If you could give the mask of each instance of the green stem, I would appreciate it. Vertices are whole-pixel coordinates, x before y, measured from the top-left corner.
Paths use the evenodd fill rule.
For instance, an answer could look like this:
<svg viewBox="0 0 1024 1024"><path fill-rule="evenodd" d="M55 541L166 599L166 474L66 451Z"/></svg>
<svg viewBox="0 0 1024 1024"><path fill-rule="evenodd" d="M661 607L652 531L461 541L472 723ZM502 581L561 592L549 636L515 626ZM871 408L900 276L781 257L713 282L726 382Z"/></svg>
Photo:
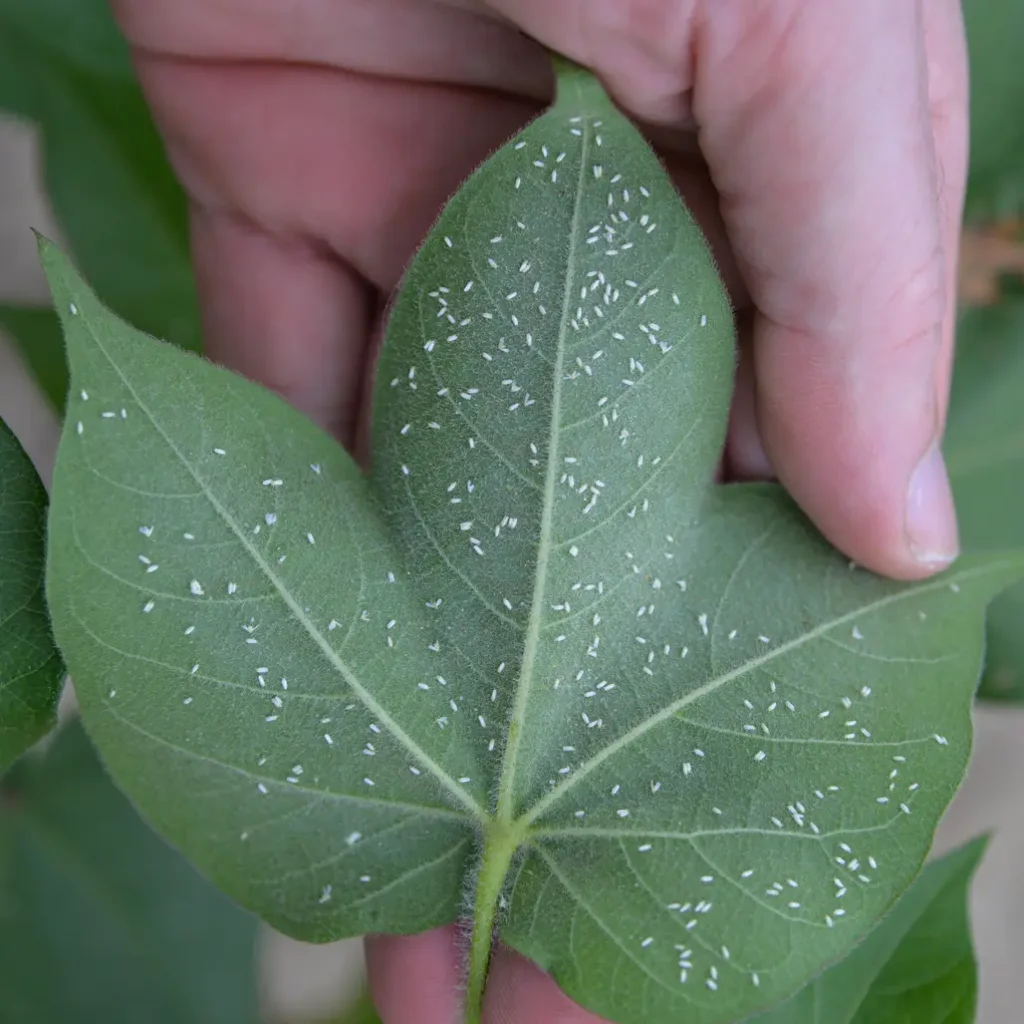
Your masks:
<svg viewBox="0 0 1024 1024"><path fill-rule="evenodd" d="M492 940L499 899L514 855L521 841L520 830L499 822L493 822L485 835L483 855L475 891L473 924L471 936L467 983L465 1024L481 1024L483 1000L491 950Z"/></svg>

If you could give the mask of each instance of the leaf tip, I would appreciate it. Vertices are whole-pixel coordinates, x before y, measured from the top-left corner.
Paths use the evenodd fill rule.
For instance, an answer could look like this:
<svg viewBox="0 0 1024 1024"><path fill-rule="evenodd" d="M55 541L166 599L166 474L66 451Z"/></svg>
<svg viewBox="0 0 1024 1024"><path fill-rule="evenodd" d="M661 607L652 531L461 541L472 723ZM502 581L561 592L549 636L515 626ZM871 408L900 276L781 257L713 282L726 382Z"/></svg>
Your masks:
<svg viewBox="0 0 1024 1024"><path fill-rule="evenodd" d="M83 318L109 314L95 293L79 272L72 260L58 245L39 233L35 231L41 264L49 287L54 309L60 323L68 354L69 366L74 367L74 339L77 335L72 325Z"/></svg>
<svg viewBox="0 0 1024 1024"><path fill-rule="evenodd" d="M35 238L41 262L45 268L51 260L52 254L56 253L60 255L60 251L54 242L35 228L30 228Z"/></svg>
<svg viewBox="0 0 1024 1024"><path fill-rule="evenodd" d="M56 309L62 320L67 311L60 300L60 294L66 290L65 281L69 275L76 276L68 257L55 243L38 231L32 229L35 236L41 265L47 280Z"/></svg>
<svg viewBox="0 0 1024 1024"><path fill-rule="evenodd" d="M584 98L592 100L596 97L607 103L607 95L600 81L589 69L554 51L549 51L556 79L556 105L567 103L574 106L579 105Z"/></svg>

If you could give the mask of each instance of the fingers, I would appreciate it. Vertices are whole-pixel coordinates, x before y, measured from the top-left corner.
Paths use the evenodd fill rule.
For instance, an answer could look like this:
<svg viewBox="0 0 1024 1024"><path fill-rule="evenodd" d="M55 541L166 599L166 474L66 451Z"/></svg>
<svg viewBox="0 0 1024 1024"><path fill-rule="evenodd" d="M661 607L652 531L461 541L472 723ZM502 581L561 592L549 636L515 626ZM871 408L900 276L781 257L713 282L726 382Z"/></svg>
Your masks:
<svg viewBox="0 0 1024 1024"><path fill-rule="evenodd" d="M379 292L389 293L442 204L473 165L529 116L532 106L519 100L444 87L379 80L321 68L182 61L139 55L139 70L177 170L193 201L193 247L208 352L231 367L275 389L347 443L351 442Z"/></svg>
<svg viewBox="0 0 1024 1024"><path fill-rule="evenodd" d="M876 571L906 578L922 577L949 563L958 549L955 516L939 448L948 376L952 276L965 147L961 33L953 0L865 0L856 4L818 4L797 0L681 0L646 3L600 0L551 5L539 0L489 0L547 43L594 68L633 114L664 123L695 124L719 194L726 227L756 308L754 359L758 431L776 474L834 544Z"/></svg>
<svg viewBox="0 0 1024 1024"><path fill-rule="evenodd" d="M568 998L558 987L553 979L520 955L504 947L494 950L484 1002L483 1024L606 1024L603 1020L582 1009Z"/></svg>
<svg viewBox="0 0 1024 1024"><path fill-rule="evenodd" d="M383 1024L458 1024L461 1020L460 967L462 952L458 945L458 935L455 925L412 936L370 936L366 941L367 970L371 994Z"/></svg>
<svg viewBox="0 0 1024 1024"><path fill-rule="evenodd" d="M372 995L383 1024L458 1024L464 1013L460 967L465 948L454 925L413 936L374 936L366 939L367 971ZM562 993L553 980L536 966L512 951L500 946L495 949L488 977L483 1010L483 1024L605 1024L601 1019L583 1010Z"/></svg>
<svg viewBox="0 0 1024 1024"><path fill-rule="evenodd" d="M691 98L695 31L701 18L719 19L718 7L732 4L749 10L751 0L653 0L533 0L477 0L483 6L501 14L547 46L596 72L621 105L639 121L678 128L693 128Z"/></svg>
<svg viewBox="0 0 1024 1024"><path fill-rule="evenodd" d="M942 344L936 370L938 400L943 420L948 399L956 318L958 255L967 163L966 140L967 134L965 97L967 77L966 51L959 0L938 0L926 4L924 10L925 45L928 74L928 98L937 165L938 207L946 268L946 293L947 307L942 334ZM760 439L755 408L756 385L752 349L749 336L751 322L744 311L739 317L740 359L729 429L728 453L729 475L735 479L770 479L774 474Z"/></svg>
<svg viewBox="0 0 1024 1024"><path fill-rule="evenodd" d="M950 240L939 213L939 178L928 96L929 76L919 4L866 0L858 5L764 4L756 25L750 18L718 16L703 29L693 103L703 145L722 198L724 216L757 310L754 345L758 427L773 467L784 484L830 539L852 557L877 571L903 578L921 577L947 565L957 552L957 527L939 445L942 422L939 370L947 327Z"/></svg>
<svg viewBox="0 0 1024 1024"><path fill-rule="evenodd" d="M551 65L543 49L506 21L472 8L482 6L443 0L373 0L333 2L294 0L284 5L277 0L168 0L112 0L112 7L122 30L135 46L151 53L189 55L192 59L261 62L268 61L337 67L407 79L454 83L514 93L544 102L551 93Z"/></svg>
<svg viewBox="0 0 1024 1024"><path fill-rule="evenodd" d="M202 313L205 348L209 357L270 388L348 446L352 444L364 373L365 343L370 331L371 301L367 285L335 256L303 240L276 238L254 225L208 209L194 207L191 219L193 259Z"/></svg>
<svg viewBox="0 0 1024 1024"><path fill-rule="evenodd" d="M762 443L757 422L756 385L751 334L754 319L752 310L747 309L737 314L739 356L727 436L725 459L725 471L729 480L773 480L775 475Z"/></svg>

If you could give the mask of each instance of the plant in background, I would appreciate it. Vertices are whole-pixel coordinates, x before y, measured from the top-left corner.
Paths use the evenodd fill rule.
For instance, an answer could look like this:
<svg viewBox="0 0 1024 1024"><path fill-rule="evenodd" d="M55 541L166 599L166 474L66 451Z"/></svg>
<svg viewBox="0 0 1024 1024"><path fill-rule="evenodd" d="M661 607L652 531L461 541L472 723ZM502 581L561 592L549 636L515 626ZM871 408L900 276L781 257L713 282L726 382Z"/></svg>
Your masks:
<svg viewBox="0 0 1024 1024"><path fill-rule="evenodd" d="M0 420L0 535L3 545L0 554L0 772L4 771L24 750L52 729L56 722L56 705L63 685L64 671L60 656L53 647L43 590L45 539L46 492L33 467L9 429Z"/></svg>
<svg viewBox="0 0 1024 1024"><path fill-rule="evenodd" d="M987 600L1022 575L1019 410L1013 383L1024 314L1014 305L970 313L963 325L947 446L967 552L952 570L928 582L895 585L853 567L827 546L778 487L710 483L727 416L733 359L731 313L701 237L647 146L588 75L565 68L556 105L479 169L450 203L411 267L395 306L377 373L370 477L328 438L270 393L138 332L108 310L165 335L193 297L139 321L138 292L89 265L102 248L73 243L104 304L51 245L42 253L67 341L72 383L31 341L57 338L49 311L5 312L67 410L50 515L48 606L61 655L49 643L41 594L43 493L10 434L0 433L0 557L18 564L0 583L0 770L52 724L63 657L74 677L86 728L115 780L145 817L230 897L287 933L316 942L371 931L412 932L461 918L467 925L468 1020L476 1020L493 936L533 958L578 1002L613 1021L973 1021L976 983L963 896L983 846L979 841L918 871L970 754L970 707L982 660L982 617ZM65 729L39 764L27 759L3 779L0 896L12 1020L64 1020L69 1010L26 964L48 955L80 961L92 936L111 934L109 959L138 956L136 1001L110 1000L120 983L90 969L69 989L108 1019L253 1020L252 918L232 907L149 832L99 770L81 730ZM992 605L985 691L1007 697L1020 685L1019 585ZM62 863L39 852L56 835L153 942L133 949ZM194 974L195 937L149 889L186 900L218 936ZM55 945L58 908L79 907L71 944ZM177 994L153 962L190 975L192 987ZM106 824L94 831L73 813L75 795ZM75 51L67 58L77 74L108 76ZM139 875L114 869L128 848ZM111 57L119 90L135 87ZM187 261L165 280L188 282Z"/></svg>
<svg viewBox="0 0 1024 1024"><path fill-rule="evenodd" d="M0 1021L25 1023L97 1021L130 1024L215 1024L256 1019L256 993L254 956L255 919L240 912L141 822L131 805L110 782L82 728L74 722L59 731L43 758L22 760L0 783L0 913L0 989L3 993ZM112 966L118 983L110 984Z"/></svg>

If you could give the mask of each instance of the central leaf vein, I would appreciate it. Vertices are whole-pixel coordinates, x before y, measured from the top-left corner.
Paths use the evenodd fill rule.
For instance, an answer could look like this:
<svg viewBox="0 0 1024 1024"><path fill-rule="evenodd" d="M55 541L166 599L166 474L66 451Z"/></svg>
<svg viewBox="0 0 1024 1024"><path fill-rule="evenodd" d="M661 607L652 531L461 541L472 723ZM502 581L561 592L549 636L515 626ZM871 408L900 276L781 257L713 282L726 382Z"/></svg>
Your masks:
<svg viewBox="0 0 1024 1024"><path fill-rule="evenodd" d="M553 545L555 489L560 468L558 464L563 368L566 346L566 335L570 323L578 241L581 230L584 187L591 132L589 119L583 119L579 169L570 228L570 239L566 262L562 307L558 331L555 361L547 459L533 593L521 668L499 783L497 814L499 820L511 821L517 760L541 637L544 614L548 567Z"/></svg>

